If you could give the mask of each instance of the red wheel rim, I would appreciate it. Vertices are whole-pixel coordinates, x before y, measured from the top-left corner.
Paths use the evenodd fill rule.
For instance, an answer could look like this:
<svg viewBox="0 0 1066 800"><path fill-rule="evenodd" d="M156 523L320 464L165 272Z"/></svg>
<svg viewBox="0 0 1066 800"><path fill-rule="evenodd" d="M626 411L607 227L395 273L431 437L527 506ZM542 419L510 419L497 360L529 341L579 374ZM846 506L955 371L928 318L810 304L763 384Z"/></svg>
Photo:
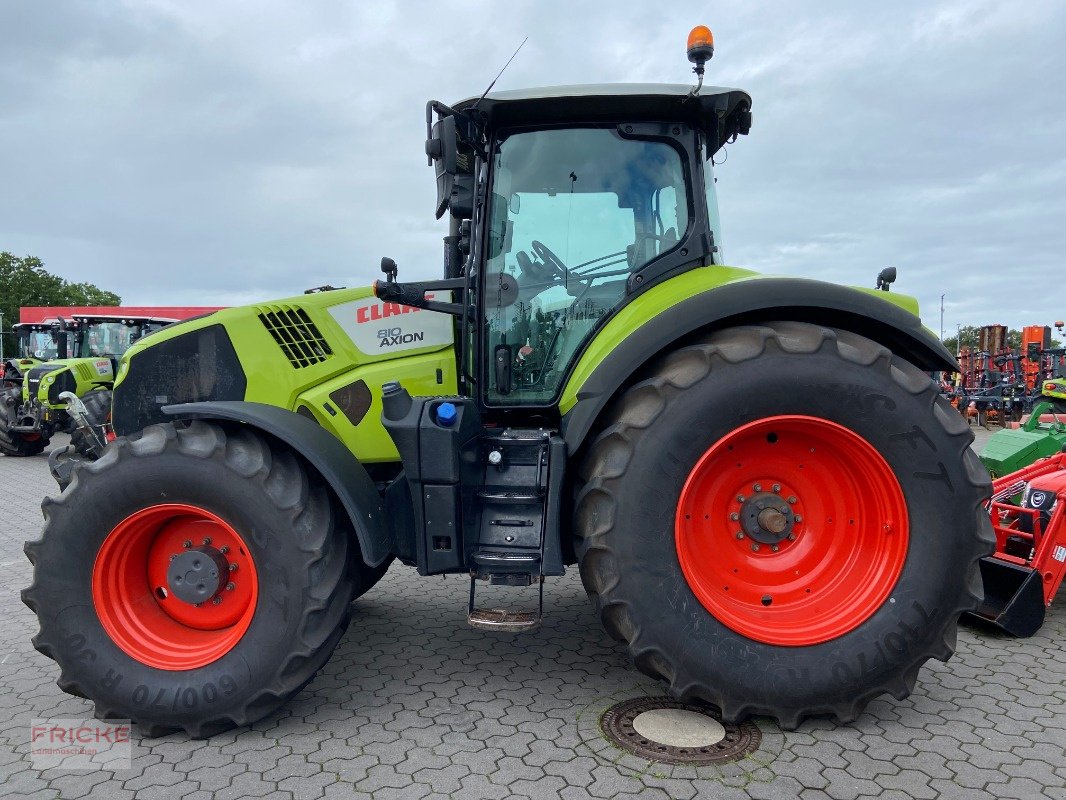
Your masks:
<svg viewBox="0 0 1066 800"><path fill-rule="evenodd" d="M183 504L163 504L137 511L118 524L104 539L93 566L92 585L94 607L104 628L116 645L137 661L164 670L196 669L217 660L231 650L246 632L255 613L258 594L258 580L252 555L241 536L225 521L205 509ZM196 605L188 594L199 590L202 601Z"/></svg>
<svg viewBox="0 0 1066 800"><path fill-rule="evenodd" d="M718 621L748 638L773 645L802 646L826 642L859 627L887 601L902 571L908 548L909 525L905 497L895 474L880 453L862 437L835 422L807 416L772 416L741 426L714 443L693 468L682 490L675 520L675 544L685 580L701 603Z"/></svg>

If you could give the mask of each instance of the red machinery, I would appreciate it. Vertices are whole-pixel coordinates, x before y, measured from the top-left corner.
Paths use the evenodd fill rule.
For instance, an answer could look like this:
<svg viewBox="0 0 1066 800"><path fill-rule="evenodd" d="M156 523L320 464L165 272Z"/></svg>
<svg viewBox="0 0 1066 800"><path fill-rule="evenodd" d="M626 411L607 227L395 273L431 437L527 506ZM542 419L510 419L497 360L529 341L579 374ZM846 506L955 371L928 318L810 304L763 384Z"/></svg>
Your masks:
<svg viewBox="0 0 1066 800"><path fill-rule="evenodd" d="M974 614L1014 636L1025 637L1033 635L1043 624L1046 608L1050 605L1066 574L1066 451L994 480L992 498L988 506L996 537L996 553L981 560L981 570L985 593L984 601Z"/></svg>

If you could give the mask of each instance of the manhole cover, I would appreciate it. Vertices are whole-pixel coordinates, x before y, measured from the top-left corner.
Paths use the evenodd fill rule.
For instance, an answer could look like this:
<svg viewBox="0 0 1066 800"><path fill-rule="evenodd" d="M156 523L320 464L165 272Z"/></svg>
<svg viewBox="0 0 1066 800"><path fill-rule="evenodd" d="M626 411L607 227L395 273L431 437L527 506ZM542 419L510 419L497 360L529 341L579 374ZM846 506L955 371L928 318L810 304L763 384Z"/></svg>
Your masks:
<svg viewBox="0 0 1066 800"><path fill-rule="evenodd" d="M761 732L755 724L747 721L738 725L723 723L715 712L706 707L682 702L666 697L644 697L625 701L608 708L601 718L601 728L610 740L627 751L646 759L673 764L709 764L736 761L755 751L761 742Z"/></svg>

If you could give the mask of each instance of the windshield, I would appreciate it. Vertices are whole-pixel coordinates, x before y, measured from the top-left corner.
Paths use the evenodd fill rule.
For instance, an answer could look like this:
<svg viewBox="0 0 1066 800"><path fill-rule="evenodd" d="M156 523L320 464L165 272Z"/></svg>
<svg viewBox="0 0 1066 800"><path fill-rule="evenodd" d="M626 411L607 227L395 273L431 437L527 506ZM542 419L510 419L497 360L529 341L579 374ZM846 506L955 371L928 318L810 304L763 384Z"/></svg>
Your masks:
<svg viewBox="0 0 1066 800"><path fill-rule="evenodd" d="M117 321L115 322L90 322L82 333L80 339L80 357L120 357L139 336L141 331L140 325L129 325Z"/></svg>
<svg viewBox="0 0 1066 800"><path fill-rule="evenodd" d="M51 331L24 330L19 332L19 355L24 358L34 358L40 360L48 360L56 358L58 352L56 343L53 339Z"/></svg>
<svg viewBox="0 0 1066 800"><path fill-rule="evenodd" d="M684 168L680 153L668 143L623 138L612 128L555 129L513 134L500 143L494 158L485 288L487 362L487 401L502 404L541 404L551 401L574 355L602 317L616 307L625 296L629 275L679 244L689 227L690 215Z"/></svg>

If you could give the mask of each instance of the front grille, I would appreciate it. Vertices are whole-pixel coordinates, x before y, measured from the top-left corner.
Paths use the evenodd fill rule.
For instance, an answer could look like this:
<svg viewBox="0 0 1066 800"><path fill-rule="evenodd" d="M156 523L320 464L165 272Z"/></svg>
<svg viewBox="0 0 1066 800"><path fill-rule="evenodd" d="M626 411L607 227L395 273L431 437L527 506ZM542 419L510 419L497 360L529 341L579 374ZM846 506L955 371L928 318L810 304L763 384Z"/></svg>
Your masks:
<svg viewBox="0 0 1066 800"><path fill-rule="evenodd" d="M27 374L26 379L30 400L36 398L43 378L46 374L65 367L61 364L43 365L31 368Z"/></svg>
<svg viewBox="0 0 1066 800"><path fill-rule="evenodd" d="M325 361L333 355L333 351L304 309L283 305L259 306L259 318L281 349L294 368L302 368Z"/></svg>

